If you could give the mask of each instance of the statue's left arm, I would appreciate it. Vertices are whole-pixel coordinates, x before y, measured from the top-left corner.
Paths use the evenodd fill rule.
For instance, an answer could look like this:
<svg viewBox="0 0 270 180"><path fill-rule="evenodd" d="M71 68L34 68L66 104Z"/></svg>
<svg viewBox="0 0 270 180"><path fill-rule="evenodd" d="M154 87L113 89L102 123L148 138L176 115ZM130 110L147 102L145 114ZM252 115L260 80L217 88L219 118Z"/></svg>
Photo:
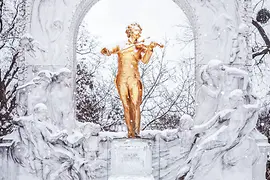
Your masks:
<svg viewBox="0 0 270 180"><path fill-rule="evenodd" d="M151 42L149 46L147 46L147 48L142 51L146 54L144 54L141 61L145 64L147 64L149 61L153 53L153 49L157 46L161 46L159 47L163 48L163 45L157 44L159 43Z"/></svg>
<svg viewBox="0 0 270 180"><path fill-rule="evenodd" d="M144 54L141 61L145 64L147 64L149 61L153 53L153 48L155 48L151 46L150 48L150 44L147 49L142 52L146 53Z"/></svg>

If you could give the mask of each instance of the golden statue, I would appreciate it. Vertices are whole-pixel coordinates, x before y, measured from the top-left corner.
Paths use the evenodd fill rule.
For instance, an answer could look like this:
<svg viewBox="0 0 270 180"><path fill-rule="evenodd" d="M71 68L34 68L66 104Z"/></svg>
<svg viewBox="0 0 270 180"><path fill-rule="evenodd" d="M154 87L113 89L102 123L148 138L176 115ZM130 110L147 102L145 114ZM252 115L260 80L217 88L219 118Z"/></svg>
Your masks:
<svg viewBox="0 0 270 180"><path fill-rule="evenodd" d="M141 36L142 29L139 24L135 23L130 25L126 28L126 33L128 38L127 47L123 49L120 49L119 45L111 50L106 49L108 48L103 48L100 52L104 55L110 56L112 54L118 54L118 72L115 81L116 87L124 108L124 114L127 127L128 131L128 138L139 137L140 131L140 121L141 117L140 110L140 106L142 102L142 92L143 88L139 73L138 64L140 60L145 64L147 64L152 56L153 50L156 46L163 48L163 46L155 42L152 42L148 45L143 44L144 40L138 41Z"/></svg>

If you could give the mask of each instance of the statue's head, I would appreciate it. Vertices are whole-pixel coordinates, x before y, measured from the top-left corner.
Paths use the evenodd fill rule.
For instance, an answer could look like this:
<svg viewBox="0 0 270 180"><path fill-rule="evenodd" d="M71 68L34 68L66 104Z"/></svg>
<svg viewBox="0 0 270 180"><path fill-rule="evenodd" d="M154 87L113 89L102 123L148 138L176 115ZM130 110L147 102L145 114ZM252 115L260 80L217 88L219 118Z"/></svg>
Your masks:
<svg viewBox="0 0 270 180"><path fill-rule="evenodd" d="M141 36L142 29L140 25L137 23L133 23L129 25L126 29L126 33L128 38L132 38L136 40L140 38Z"/></svg>
<svg viewBox="0 0 270 180"><path fill-rule="evenodd" d="M32 36L28 34L26 34L22 36L19 42L19 45L22 49L26 51L29 51L33 50L34 47L33 42L34 40Z"/></svg>
<svg viewBox="0 0 270 180"><path fill-rule="evenodd" d="M239 106L244 104L244 94L242 90L240 89L236 89L232 91L229 95L229 101L232 109L233 108L237 108Z"/></svg>
<svg viewBox="0 0 270 180"><path fill-rule="evenodd" d="M68 85L70 85L70 84L72 80L72 72L67 68L63 68L59 69L55 74L55 77L57 82L62 82Z"/></svg>
<svg viewBox="0 0 270 180"><path fill-rule="evenodd" d="M222 61L214 59L212 60L210 60L207 65L206 71L212 79L213 78L218 78L219 80L220 76L220 73L223 69L224 65Z"/></svg>
<svg viewBox="0 0 270 180"><path fill-rule="evenodd" d="M34 119L38 121L46 121L48 118L48 109L46 105L42 103L39 103L34 106L34 111L33 116L34 114Z"/></svg>
<svg viewBox="0 0 270 180"><path fill-rule="evenodd" d="M179 129L183 131L184 130L191 130L189 129L193 128L194 124L194 121L190 115L186 114L184 114L180 119L179 125Z"/></svg>

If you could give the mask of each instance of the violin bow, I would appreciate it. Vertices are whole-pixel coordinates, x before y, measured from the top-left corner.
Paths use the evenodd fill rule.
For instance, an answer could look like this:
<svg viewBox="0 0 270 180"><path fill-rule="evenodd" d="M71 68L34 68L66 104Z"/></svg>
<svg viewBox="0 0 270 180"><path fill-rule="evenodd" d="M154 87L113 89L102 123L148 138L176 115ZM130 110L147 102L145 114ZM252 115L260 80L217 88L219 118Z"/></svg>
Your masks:
<svg viewBox="0 0 270 180"><path fill-rule="evenodd" d="M145 40L150 38L151 37L146 37L148 38L143 39L135 44L133 44L121 50L117 50L119 51L115 52L116 54L120 52L128 49L139 44L140 43L144 42ZM159 47L163 48L165 46L158 43L156 43Z"/></svg>

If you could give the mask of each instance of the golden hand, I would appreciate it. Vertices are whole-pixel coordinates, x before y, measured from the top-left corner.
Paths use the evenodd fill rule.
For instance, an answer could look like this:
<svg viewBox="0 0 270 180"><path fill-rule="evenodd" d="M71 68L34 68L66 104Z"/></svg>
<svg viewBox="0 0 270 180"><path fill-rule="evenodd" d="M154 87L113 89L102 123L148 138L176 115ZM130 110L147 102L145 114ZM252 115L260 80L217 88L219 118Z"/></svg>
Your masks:
<svg viewBox="0 0 270 180"><path fill-rule="evenodd" d="M154 42L151 42L149 46L147 47L151 50L153 50L156 46L160 46L158 47L162 48L164 47L164 45Z"/></svg>
<svg viewBox="0 0 270 180"><path fill-rule="evenodd" d="M101 51L102 54L105 55L110 56L111 54L111 53L107 48L103 48Z"/></svg>

